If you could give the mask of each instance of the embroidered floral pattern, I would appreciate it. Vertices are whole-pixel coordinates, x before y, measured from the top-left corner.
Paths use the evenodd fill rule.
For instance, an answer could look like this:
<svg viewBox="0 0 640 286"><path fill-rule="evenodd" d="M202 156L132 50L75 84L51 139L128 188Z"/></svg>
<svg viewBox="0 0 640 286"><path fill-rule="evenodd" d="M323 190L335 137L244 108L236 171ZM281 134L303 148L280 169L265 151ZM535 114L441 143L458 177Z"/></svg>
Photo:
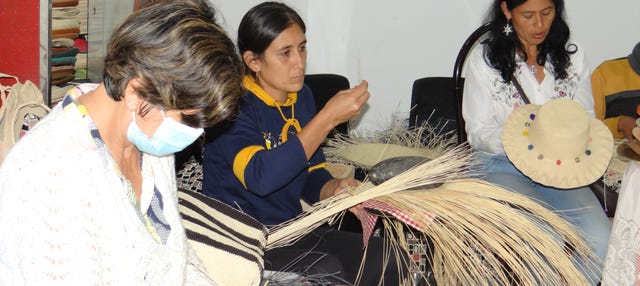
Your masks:
<svg viewBox="0 0 640 286"><path fill-rule="evenodd" d="M491 93L493 96L493 100L496 102L502 103L515 108L522 105L522 100L516 88L512 84L503 82L502 77L496 76L493 81L491 88Z"/></svg>
<svg viewBox="0 0 640 286"><path fill-rule="evenodd" d="M602 285L638 285L640 282L640 267L637 266L640 261L640 253L636 250L640 249L640 227L633 220L625 218L616 218L613 231L609 245L608 254L605 264L606 271L603 272L603 282L607 283Z"/></svg>
<svg viewBox="0 0 640 286"><path fill-rule="evenodd" d="M514 85L510 82L504 82L500 75L496 71L491 88L492 95L495 102L503 103L515 108L524 104L521 96ZM572 63L570 63L567 70L568 78L554 80L554 93L551 97L552 99L559 98L564 98L573 99L580 81L578 73L575 67ZM524 77L523 73L531 73L525 61L521 61L516 64L515 74L519 77ZM548 62L545 66L545 70L550 72L546 76L554 76L553 68Z"/></svg>

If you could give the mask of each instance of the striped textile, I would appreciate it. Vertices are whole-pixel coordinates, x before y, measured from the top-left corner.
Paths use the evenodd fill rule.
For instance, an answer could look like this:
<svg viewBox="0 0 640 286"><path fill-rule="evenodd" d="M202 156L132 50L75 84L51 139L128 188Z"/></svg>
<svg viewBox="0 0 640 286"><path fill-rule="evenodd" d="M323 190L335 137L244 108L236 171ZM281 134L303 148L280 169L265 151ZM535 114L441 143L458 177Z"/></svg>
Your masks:
<svg viewBox="0 0 640 286"><path fill-rule="evenodd" d="M202 262L209 275L220 285L260 285L264 268L263 254L266 245L267 231L266 227L253 218L223 203L196 192L181 189L178 193L180 211L188 240Z"/></svg>

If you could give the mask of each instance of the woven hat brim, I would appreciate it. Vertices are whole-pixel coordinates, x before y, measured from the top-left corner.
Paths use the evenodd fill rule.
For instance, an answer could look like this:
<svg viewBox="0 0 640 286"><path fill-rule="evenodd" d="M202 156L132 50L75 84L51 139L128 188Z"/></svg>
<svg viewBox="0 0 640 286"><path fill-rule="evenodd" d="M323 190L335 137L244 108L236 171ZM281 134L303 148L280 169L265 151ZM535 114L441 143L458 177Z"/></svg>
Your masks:
<svg viewBox="0 0 640 286"><path fill-rule="evenodd" d="M516 168L534 181L543 185L564 189L576 188L588 185L594 182L604 174L613 154L613 138L607 127L597 119L590 118L590 135L592 139L590 146L591 155L580 156L580 162L570 160L563 162L559 165L556 163L557 159L546 156L542 159L538 159L539 152L527 148L531 144L528 136L524 136L523 132L529 129L525 125L531 113L536 113L541 106L529 104L515 109L503 127L501 138L506 155Z"/></svg>
<svg viewBox="0 0 640 286"><path fill-rule="evenodd" d="M340 152L340 156L348 161L357 163L360 167L370 168L380 162L390 158L406 156L418 156L432 159L433 151L428 150L427 148L416 148L403 146L396 144L374 143L360 143L358 144L354 144L346 148Z"/></svg>
<svg viewBox="0 0 640 286"><path fill-rule="evenodd" d="M638 140L640 140L640 129L639 127L635 127L632 129L632 133L634 137Z"/></svg>
<svg viewBox="0 0 640 286"><path fill-rule="evenodd" d="M631 160L638 161L640 162L640 141L636 140L631 140L633 141L625 142L623 143L618 146L616 150L617 154L623 157Z"/></svg>

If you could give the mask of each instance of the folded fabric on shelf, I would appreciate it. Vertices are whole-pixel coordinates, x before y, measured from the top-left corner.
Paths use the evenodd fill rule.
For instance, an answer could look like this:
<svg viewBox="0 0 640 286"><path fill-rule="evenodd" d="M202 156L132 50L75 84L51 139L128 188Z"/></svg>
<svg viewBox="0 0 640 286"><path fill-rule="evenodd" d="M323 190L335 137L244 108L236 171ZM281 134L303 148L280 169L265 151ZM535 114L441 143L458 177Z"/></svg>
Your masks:
<svg viewBox="0 0 640 286"><path fill-rule="evenodd" d="M52 23L51 27L52 31L55 30L60 30L64 29L75 28L79 29L80 25L80 23L77 19L73 18L71 19L52 19L51 23Z"/></svg>
<svg viewBox="0 0 640 286"><path fill-rule="evenodd" d="M52 54L59 53L67 52L74 48L72 47L52 47L51 50Z"/></svg>
<svg viewBox="0 0 640 286"><path fill-rule="evenodd" d="M52 52L52 58L72 57L76 57L79 52L80 51L76 48L75 47L71 47L67 48L63 48L68 50L57 52ZM61 48L56 48L59 49Z"/></svg>
<svg viewBox="0 0 640 286"><path fill-rule="evenodd" d="M78 19L80 22L80 34L88 34L88 18L86 14L85 13L84 18L79 17L75 19Z"/></svg>
<svg viewBox="0 0 640 286"><path fill-rule="evenodd" d="M77 0L52 0L52 4L51 2L52 7L68 7L77 6L79 1Z"/></svg>
<svg viewBox="0 0 640 286"><path fill-rule="evenodd" d="M51 58L51 65L55 67L56 66L62 66L66 65L70 66L74 66L77 60L75 56L71 56L73 57L67 57Z"/></svg>
<svg viewBox="0 0 640 286"><path fill-rule="evenodd" d="M74 80L87 80L88 78L87 73L87 69L85 68L76 68L75 76Z"/></svg>
<svg viewBox="0 0 640 286"><path fill-rule="evenodd" d="M85 13L83 14L87 15L88 1L86 0L79 0L78 3L78 5L76 7L80 10L80 14Z"/></svg>
<svg viewBox="0 0 640 286"><path fill-rule="evenodd" d="M76 69L87 68L87 57L88 57L87 53L79 53L74 57L76 57L76 61L75 66Z"/></svg>
<svg viewBox="0 0 640 286"><path fill-rule="evenodd" d="M75 73L75 66L65 65L63 66L55 66L51 68L52 73L53 72L62 73Z"/></svg>
<svg viewBox="0 0 640 286"><path fill-rule="evenodd" d="M68 82L74 80L75 76L75 69L73 72L69 72L65 70L61 71L52 71L51 74L51 81L52 85L60 85Z"/></svg>
<svg viewBox="0 0 640 286"><path fill-rule="evenodd" d="M66 34L62 34L52 35L52 38L65 38L73 40L77 38L80 35L77 33L64 33Z"/></svg>
<svg viewBox="0 0 640 286"><path fill-rule="evenodd" d="M51 46L52 44L52 48L69 47L73 47L74 45L74 40L66 38L55 38L50 41L52 41Z"/></svg>
<svg viewBox="0 0 640 286"><path fill-rule="evenodd" d="M78 34L80 33L80 28L78 27L74 27L72 28L56 29L52 30L52 36L56 37L55 36L63 34L67 34L71 33Z"/></svg>
<svg viewBox="0 0 640 286"><path fill-rule="evenodd" d="M88 32L88 4L87 0L80 0L77 6L77 7L80 13L74 17L80 21L80 34L87 34Z"/></svg>
<svg viewBox="0 0 640 286"><path fill-rule="evenodd" d="M85 36L80 36L74 40L73 45L74 46L78 49L80 53L86 53L87 51L88 45L86 39L83 37Z"/></svg>
<svg viewBox="0 0 640 286"><path fill-rule="evenodd" d="M52 8L52 18L55 19L62 19L75 18L80 12L79 8L77 7L54 7L56 8Z"/></svg>

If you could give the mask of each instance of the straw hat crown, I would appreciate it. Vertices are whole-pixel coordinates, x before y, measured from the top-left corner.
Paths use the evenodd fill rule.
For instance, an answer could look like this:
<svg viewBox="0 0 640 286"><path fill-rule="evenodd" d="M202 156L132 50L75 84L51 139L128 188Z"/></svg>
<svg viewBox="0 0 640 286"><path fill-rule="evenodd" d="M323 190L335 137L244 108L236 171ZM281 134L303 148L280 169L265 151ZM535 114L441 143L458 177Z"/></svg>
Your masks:
<svg viewBox="0 0 640 286"><path fill-rule="evenodd" d="M613 152L613 140L611 134L603 123L596 119L590 118L582 106L573 100L563 99L554 99L543 105L525 105L514 110L503 127L502 136L502 143L509 160L522 172L533 180L541 184L558 188L574 188L587 185L595 181L605 172Z"/></svg>

